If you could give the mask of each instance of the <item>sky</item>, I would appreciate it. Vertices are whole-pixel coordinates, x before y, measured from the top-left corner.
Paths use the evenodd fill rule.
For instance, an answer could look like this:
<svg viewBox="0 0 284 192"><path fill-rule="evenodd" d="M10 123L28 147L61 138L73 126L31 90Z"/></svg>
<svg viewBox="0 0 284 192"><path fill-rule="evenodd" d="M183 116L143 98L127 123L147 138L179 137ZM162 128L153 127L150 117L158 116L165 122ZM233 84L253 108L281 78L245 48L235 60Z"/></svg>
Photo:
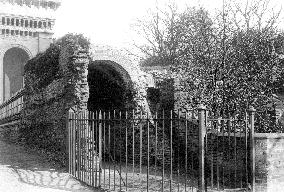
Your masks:
<svg viewBox="0 0 284 192"><path fill-rule="evenodd" d="M155 7L155 3L162 4L167 2L169 0L62 0L62 5L57 11L56 18L57 18L55 26L55 37L58 38L69 32L76 33L81 33L90 39L92 43L100 45L106 45L118 48L123 48L131 45L135 41L139 41L139 39L131 26L139 18L143 18L149 9ZM223 0L174 0L181 9L187 5L192 6L200 5L211 11L222 8L222 4ZM276 7L284 6L284 0L270 0L272 4L278 6ZM242 1L246 0L239 0Z"/></svg>

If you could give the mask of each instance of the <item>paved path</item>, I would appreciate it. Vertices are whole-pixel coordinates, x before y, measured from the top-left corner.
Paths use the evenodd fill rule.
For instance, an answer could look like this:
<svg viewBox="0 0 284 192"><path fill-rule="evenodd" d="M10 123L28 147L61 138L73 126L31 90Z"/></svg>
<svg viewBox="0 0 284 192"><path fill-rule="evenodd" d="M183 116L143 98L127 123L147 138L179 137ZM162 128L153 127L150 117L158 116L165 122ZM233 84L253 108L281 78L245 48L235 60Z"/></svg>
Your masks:
<svg viewBox="0 0 284 192"><path fill-rule="evenodd" d="M46 161L44 157L37 154L31 150L19 145L7 143L0 140L0 192L61 192L65 191L88 192L94 192L95 190L88 187L75 179L58 166L52 164Z"/></svg>

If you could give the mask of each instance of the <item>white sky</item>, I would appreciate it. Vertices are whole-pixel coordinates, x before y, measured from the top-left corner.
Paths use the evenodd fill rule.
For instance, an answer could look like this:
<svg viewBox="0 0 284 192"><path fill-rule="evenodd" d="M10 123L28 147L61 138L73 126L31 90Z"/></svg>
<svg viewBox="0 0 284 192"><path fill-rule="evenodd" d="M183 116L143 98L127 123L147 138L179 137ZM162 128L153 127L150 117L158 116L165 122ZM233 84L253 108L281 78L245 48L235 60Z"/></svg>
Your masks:
<svg viewBox="0 0 284 192"><path fill-rule="evenodd" d="M155 6L156 1L160 4L164 3L168 0L62 0L62 4L57 13L57 19L55 27L55 37L60 37L69 32L78 33L82 33L89 38L90 38L93 43L97 44L108 45L120 48L126 47L132 43L133 37L133 30L130 26L136 19L144 16L150 8ZM211 11L217 8L222 8L222 0L175 0L175 1L181 9L185 5L202 5L206 8ZM284 8L284 0L271 0L272 3L278 7L282 6ZM246 0L239 0L242 1Z"/></svg>

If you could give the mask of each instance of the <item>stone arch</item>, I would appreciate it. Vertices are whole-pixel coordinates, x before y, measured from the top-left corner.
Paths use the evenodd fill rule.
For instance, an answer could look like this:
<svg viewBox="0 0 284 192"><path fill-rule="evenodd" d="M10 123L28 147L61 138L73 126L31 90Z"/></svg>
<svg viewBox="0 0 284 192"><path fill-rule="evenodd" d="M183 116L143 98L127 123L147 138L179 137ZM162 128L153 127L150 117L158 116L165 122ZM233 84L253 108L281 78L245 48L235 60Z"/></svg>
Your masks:
<svg viewBox="0 0 284 192"><path fill-rule="evenodd" d="M91 54L92 59L93 61L100 60L106 60L111 61L121 68L125 70L129 75L131 80L133 81L137 80L140 71L139 66L139 65L134 62L124 53L123 52L112 48L107 46L94 46L96 47L92 47Z"/></svg>
<svg viewBox="0 0 284 192"><path fill-rule="evenodd" d="M29 59L34 57L33 56L33 55L31 51L26 47L20 44L16 44L12 43L13 44L7 44L3 46L0 47L0 102L1 104L4 100L3 95L4 95L3 93L4 91L2 87L3 87L3 61L5 53L10 49L14 48L18 48L23 50L28 54L29 58Z"/></svg>
<svg viewBox="0 0 284 192"><path fill-rule="evenodd" d="M108 60L94 60L96 61L91 61L88 67L88 80L89 90L88 109L92 111L99 110L97 109L104 110L112 110L117 109L121 110L130 108L133 101L133 98L131 94L131 79L127 71L123 69L120 65L112 61Z"/></svg>
<svg viewBox="0 0 284 192"><path fill-rule="evenodd" d="M133 99L136 106L133 107L139 106L140 109L145 112L150 112L148 104L146 98L147 93L146 91L147 87L153 86L153 82L152 78L140 69L138 62L129 57L124 51L120 51L107 46L93 46L91 49L91 57L92 61L102 61L107 62L107 64L113 67L122 77L126 83L130 84L133 91Z"/></svg>
<svg viewBox="0 0 284 192"><path fill-rule="evenodd" d="M1 58L2 63L1 78L2 82L1 83L3 87L3 91L2 95L3 101L9 98L18 91L24 86L23 78L24 74L24 64L31 58L31 54L24 49L20 46L15 46L7 49Z"/></svg>
<svg viewBox="0 0 284 192"><path fill-rule="evenodd" d="M5 45L4 49L0 50L0 59L2 60L4 56L4 55L9 49L14 48L18 48L23 50L28 54L29 58L33 58L33 54L32 53L28 48L20 44L11 44L9 45Z"/></svg>

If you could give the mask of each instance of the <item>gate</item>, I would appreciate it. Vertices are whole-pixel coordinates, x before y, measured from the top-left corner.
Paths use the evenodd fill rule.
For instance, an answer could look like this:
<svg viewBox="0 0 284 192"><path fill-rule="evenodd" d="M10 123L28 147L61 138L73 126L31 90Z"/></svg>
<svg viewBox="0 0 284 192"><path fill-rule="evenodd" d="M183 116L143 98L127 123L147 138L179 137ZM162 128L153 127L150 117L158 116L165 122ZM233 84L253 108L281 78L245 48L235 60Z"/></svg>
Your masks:
<svg viewBox="0 0 284 192"><path fill-rule="evenodd" d="M254 143L254 116L255 110L252 108L241 116L237 117L214 117L210 111L200 110L200 131L204 136L204 146L200 146L200 150L204 150L204 176L199 178L204 178L203 182L206 189L221 191L225 190L228 191L254 191L254 171L255 164ZM202 125L203 118L205 123Z"/></svg>
<svg viewBox="0 0 284 192"><path fill-rule="evenodd" d="M249 175L251 171L250 150L251 145L249 128L253 119L248 120L224 119L209 117L203 107L199 109L185 112L175 111L160 111L151 116L133 111L92 112L86 111L76 113L70 112L68 121L69 159L69 173L75 177L91 186L100 188L110 191L196 191L234 189L249 189L253 176Z"/></svg>

